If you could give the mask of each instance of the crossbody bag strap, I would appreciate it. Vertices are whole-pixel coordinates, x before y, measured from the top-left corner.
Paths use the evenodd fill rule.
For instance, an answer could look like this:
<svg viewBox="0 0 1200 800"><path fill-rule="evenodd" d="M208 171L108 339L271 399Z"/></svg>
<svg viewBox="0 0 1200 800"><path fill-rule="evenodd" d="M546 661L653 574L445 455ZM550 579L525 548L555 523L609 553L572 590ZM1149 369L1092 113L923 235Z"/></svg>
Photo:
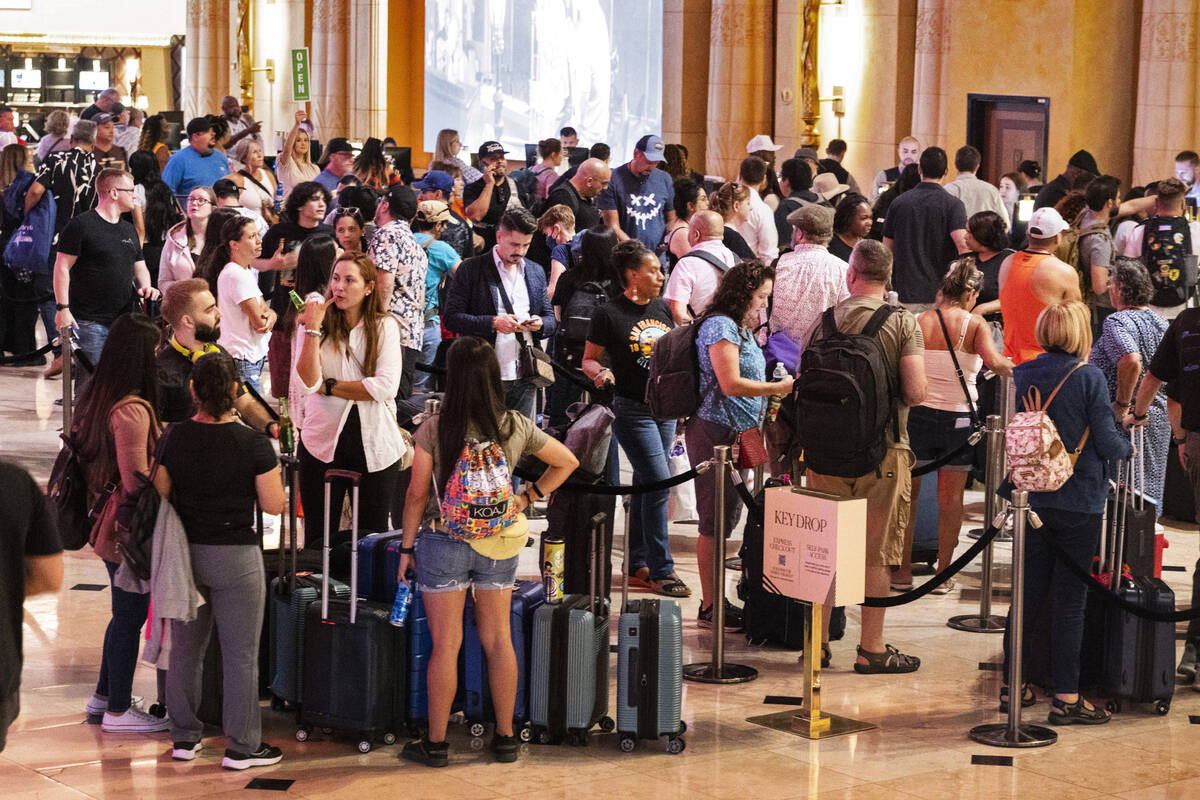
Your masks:
<svg viewBox="0 0 1200 800"><path fill-rule="evenodd" d="M955 344L951 342L946 323L940 308L935 310L957 376L961 387L967 400L972 427L976 427L980 424L975 405L969 393L969 389L955 351ZM969 319L964 328L964 334L969 325Z"/></svg>
<svg viewBox="0 0 1200 800"><path fill-rule="evenodd" d="M274 193L270 190L253 175L248 170L242 169L237 173L248 179L252 182L267 195L268 195L274 198Z"/></svg>
<svg viewBox="0 0 1200 800"><path fill-rule="evenodd" d="M506 313L512 316L516 316L512 302L498 273L498 267L496 273L488 272L489 280L494 281L500 297L504 306ZM529 332L525 331L523 335L525 342L531 347L536 346L532 337ZM490 266L495 268L494 260ZM521 280L524 280L523 276L519 276Z"/></svg>

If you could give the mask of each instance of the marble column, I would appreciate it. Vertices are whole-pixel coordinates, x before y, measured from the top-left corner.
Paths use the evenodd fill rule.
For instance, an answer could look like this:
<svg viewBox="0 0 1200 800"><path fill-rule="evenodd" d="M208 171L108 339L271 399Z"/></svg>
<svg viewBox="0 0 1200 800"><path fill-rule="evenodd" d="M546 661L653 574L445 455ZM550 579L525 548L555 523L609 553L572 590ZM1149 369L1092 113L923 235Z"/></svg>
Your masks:
<svg viewBox="0 0 1200 800"><path fill-rule="evenodd" d="M313 0L311 59L311 116L322 141L327 142L334 137L347 135L349 131L349 99L355 85L369 80L369 75L362 75L362 81L355 80L351 55L350 24L350 3L340 0Z"/></svg>
<svg viewBox="0 0 1200 800"><path fill-rule="evenodd" d="M351 81L347 107L349 136L361 139L371 136L383 137L386 126L387 70L386 56L388 20L388 5L386 0L353 0L349 37L351 74L357 77Z"/></svg>
<svg viewBox="0 0 1200 800"><path fill-rule="evenodd" d="M951 36L951 3L947 0L919 0L917 11L912 113L912 134L920 141L922 148L946 142L949 122L946 113L948 101Z"/></svg>
<svg viewBox="0 0 1200 800"><path fill-rule="evenodd" d="M669 143L682 143L689 150L689 166L698 171L704 171L706 151L710 31L712 0L664 0L663 20L663 73L662 138Z"/></svg>
<svg viewBox="0 0 1200 800"><path fill-rule="evenodd" d="M186 64L184 72L183 103L185 121L201 114L219 112L221 98L229 92L231 58L230 7L229 0L188 0L186 20Z"/></svg>
<svg viewBox="0 0 1200 800"><path fill-rule="evenodd" d="M770 0L712 0L711 39L709 50L709 70L705 172L736 180L740 162L747 156L746 144L757 133L772 133L774 126L773 98L775 74L774 3Z"/></svg>
<svg viewBox="0 0 1200 800"><path fill-rule="evenodd" d="M1135 185L1172 175L1174 154L1186 149L1195 150L1200 139L1200 85L1197 61L1197 29L1200 22L1200 3L1196 0L1144 0L1142 11L1133 153L1132 181Z"/></svg>

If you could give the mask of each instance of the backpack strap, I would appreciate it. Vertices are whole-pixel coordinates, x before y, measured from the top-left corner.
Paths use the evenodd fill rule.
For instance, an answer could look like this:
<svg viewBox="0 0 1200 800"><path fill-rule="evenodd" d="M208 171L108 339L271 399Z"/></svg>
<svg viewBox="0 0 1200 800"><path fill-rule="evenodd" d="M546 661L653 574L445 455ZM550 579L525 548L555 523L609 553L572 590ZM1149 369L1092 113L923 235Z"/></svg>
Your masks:
<svg viewBox="0 0 1200 800"><path fill-rule="evenodd" d="M714 254L704 250L698 249L694 249L685 254L684 258L694 257L702 260L708 263L718 270L718 272L723 274L731 268L725 262Z"/></svg>
<svg viewBox="0 0 1200 800"><path fill-rule="evenodd" d="M1044 405L1042 405L1040 410L1046 411L1060 389L1070 376L1077 370L1083 366L1085 362L1080 360L1068 371L1058 383L1046 400Z"/></svg>
<svg viewBox="0 0 1200 800"><path fill-rule="evenodd" d="M821 320L822 337L826 338L837 335L839 332L837 328L834 313L834 307L831 306L822 313Z"/></svg>
<svg viewBox="0 0 1200 800"><path fill-rule="evenodd" d="M941 309L934 309L949 351L952 363L968 404L970 421L973 427L979 427L979 421L974 402L970 396L969 389L955 351L957 346L951 343L947 327ZM969 318L962 328L957 347L961 345L970 326Z"/></svg>
<svg viewBox="0 0 1200 800"><path fill-rule="evenodd" d="M874 312L860 333L865 336L872 337L877 335L891 314L899 309L885 303Z"/></svg>

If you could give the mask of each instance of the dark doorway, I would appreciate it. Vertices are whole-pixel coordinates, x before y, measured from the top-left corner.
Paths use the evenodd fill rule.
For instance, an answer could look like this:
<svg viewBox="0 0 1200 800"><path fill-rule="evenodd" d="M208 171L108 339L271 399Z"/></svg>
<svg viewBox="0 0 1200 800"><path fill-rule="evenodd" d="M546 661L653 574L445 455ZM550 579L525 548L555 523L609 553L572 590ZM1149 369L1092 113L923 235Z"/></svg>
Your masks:
<svg viewBox="0 0 1200 800"><path fill-rule="evenodd" d="M1043 175L1047 174L1046 162L1049 121L1049 98L1043 97L968 94L967 107L967 143L979 149L982 155L982 161L978 174L979 178L996 185L1002 175L1015 170L1022 160L1031 159L1038 161L1042 168Z"/></svg>

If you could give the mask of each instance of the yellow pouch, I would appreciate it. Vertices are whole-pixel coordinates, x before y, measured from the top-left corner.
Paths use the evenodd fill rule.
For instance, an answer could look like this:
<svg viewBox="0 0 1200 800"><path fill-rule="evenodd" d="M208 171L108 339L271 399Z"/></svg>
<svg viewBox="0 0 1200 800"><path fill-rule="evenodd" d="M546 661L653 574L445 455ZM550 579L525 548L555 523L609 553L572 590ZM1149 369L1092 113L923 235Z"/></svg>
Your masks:
<svg viewBox="0 0 1200 800"><path fill-rule="evenodd" d="M499 561L517 556L526 543L529 535L529 528L526 516L522 513L517 513L514 522L495 535L483 538L466 540L473 550L484 557Z"/></svg>

